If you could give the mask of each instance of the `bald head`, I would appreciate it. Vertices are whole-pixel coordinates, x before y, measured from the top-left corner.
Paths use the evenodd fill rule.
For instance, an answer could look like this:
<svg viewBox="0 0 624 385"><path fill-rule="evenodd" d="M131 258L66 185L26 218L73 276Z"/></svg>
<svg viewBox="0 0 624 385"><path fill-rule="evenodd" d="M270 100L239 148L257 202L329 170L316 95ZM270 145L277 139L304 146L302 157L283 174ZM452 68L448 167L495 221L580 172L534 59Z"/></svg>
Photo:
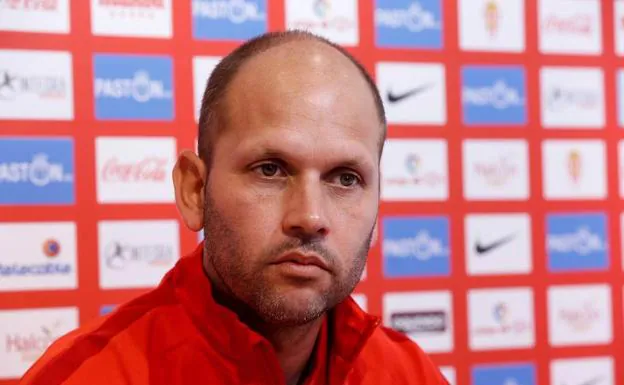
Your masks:
<svg viewBox="0 0 624 385"><path fill-rule="evenodd" d="M315 103L320 107L329 106L356 114L359 108L349 108L351 103L366 103L379 123L379 155L382 149L386 134L386 123L383 105L374 82L360 63L341 47L321 37L302 31L271 32L246 42L223 59L213 70L203 97L199 123L199 154L206 164L210 164L214 144L219 134L231 124L233 115L239 119L247 113L246 107L261 97L271 99L270 108L265 108L262 113L275 114L284 109L296 109L298 103ZM328 92L328 85L332 86L333 92Z"/></svg>

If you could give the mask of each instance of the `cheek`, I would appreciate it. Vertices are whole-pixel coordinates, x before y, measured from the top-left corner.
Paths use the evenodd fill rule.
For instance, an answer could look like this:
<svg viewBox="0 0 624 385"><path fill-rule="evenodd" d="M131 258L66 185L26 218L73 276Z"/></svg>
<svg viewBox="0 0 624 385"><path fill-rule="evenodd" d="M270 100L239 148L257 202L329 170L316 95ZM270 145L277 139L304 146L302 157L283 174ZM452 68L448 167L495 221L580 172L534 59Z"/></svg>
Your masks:
<svg viewBox="0 0 624 385"><path fill-rule="evenodd" d="M219 183L219 179L215 178L213 185L211 188L213 200L215 205L223 216L228 220L232 230L236 232L239 237L250 244L262 247L261 241L266 240L269 234L273 232L278 224L278 214L280 208L275 197L262 194L247 186L240 186L234 182L234 178L231 176L229 182ZM247 245L240 245L244 247Z"/></svg>

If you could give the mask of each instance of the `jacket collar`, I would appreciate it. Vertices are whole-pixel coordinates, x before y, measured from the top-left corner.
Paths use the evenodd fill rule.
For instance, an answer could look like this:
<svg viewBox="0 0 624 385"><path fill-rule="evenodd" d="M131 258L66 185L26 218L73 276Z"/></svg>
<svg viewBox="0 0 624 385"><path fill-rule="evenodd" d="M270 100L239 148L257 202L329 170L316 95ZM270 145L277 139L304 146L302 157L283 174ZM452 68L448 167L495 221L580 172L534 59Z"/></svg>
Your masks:
<svg viewBox="0 0 624 385"><path fill-rule="evenodd" d="M202 258L204 243L200 242L194 252L180 259L171 273L175 294L186 311L198 329L209 342L219 347L226 356L236 358L252 352L258 344L268 344L267 340L240 321L236 313L214 301L212 294L212 287L203 269ZM327 320L321 331L327 330L332 351L329 358L336 364L341 363L349 366L355 360L369 338L380 323L380 319L365 312L349 297L328 313Z"/></svg>

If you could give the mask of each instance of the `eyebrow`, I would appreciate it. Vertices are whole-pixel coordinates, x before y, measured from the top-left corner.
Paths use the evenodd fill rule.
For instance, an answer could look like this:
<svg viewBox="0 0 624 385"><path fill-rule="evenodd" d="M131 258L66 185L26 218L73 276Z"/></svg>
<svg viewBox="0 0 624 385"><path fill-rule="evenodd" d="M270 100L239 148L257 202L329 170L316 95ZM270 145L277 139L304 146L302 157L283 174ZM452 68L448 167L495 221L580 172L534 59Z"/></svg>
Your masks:
<svg viewBox="0 0 624 385"><path fill-rule="evenodd" d="M247 152L250 157L259 158L275 158L284 159L287 161L297 161L301 159L296 152L292 153L287 153L282 150L269 146L261 149L254 148ZM357 154L359 155L351 155L335 160L330 161L336 164L336 167L353 168L357 169L370 170L374 170L374 164L365 156Z"/></svg>

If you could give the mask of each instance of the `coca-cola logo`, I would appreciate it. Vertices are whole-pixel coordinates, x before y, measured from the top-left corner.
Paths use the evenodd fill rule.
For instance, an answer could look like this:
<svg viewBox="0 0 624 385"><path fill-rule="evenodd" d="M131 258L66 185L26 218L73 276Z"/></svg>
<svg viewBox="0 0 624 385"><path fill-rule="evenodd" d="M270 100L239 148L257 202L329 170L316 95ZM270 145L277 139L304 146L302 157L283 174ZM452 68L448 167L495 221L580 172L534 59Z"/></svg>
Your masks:
<svg viewBox="0 0 624 385"><path fill-rule="evenodd" d="M159 182L164 182L167 174L166 167L168 159L163 157L147 157L141 160L134 162L129 162L125 163L114 157L105 162L103 167L101 176L103 181L108 182L140 182L144 181Z"/></svg>
<svg viewBox="0 0 624 385"><path fill-rule="evenodd" d="M549 31L555 31L555 32L572 34L587 35L591 34L593 30L592 20L589 15L578 14L570 17L560 17L556 15L552 15L547 18L543 24L544 30Z"/></svg>

